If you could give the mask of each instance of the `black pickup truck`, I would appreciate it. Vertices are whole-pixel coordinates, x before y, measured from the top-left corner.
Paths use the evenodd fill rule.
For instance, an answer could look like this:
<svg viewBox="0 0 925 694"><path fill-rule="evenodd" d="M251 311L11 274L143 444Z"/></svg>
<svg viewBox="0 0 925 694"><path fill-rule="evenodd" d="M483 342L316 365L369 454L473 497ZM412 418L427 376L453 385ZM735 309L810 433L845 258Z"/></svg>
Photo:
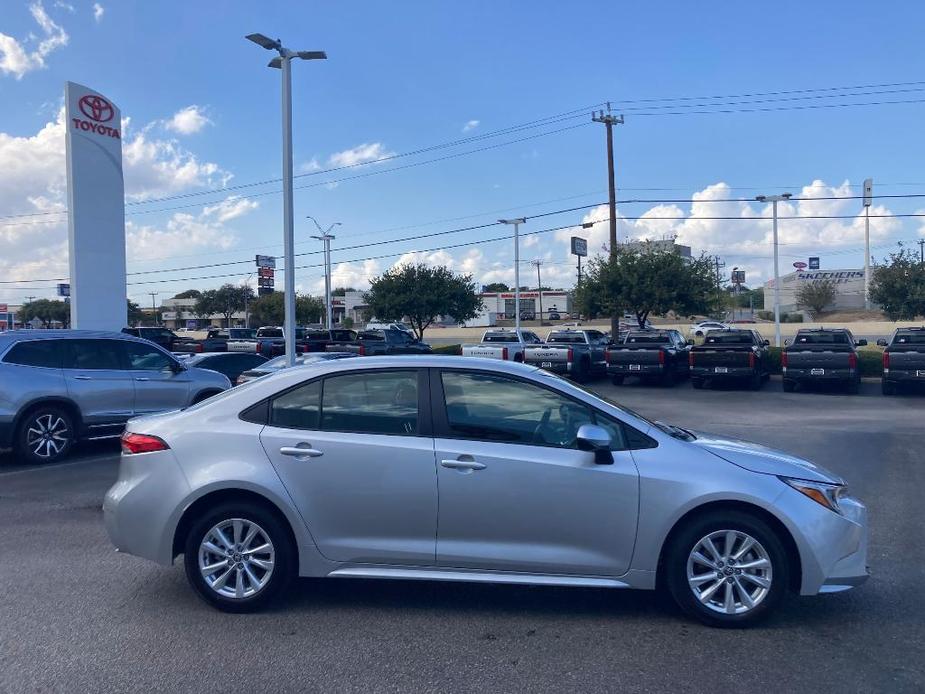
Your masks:
<svg viewBox="0 0 925 694"><path fill-rule="evenodd" d="M411 334L403 330L391 329L384 330L364 330L357 333L355 342L343 341L330 344L326 347L326 351L352 353L362 356L401 355L408 354L428 354L433 352L431 346L417 339Z"/></svg>
<svg viewBox="0 0 925 694"><path fill-rule="evenodd" d="M256 329L240 328L209 328L204 338L200 339L181 337L179 341L175 343L173 351L179 353L196 353L227 352L229 341L245 343L256 343ZM248 351L255 351L255 345L249 348L239 347L231 351L243 352Z"/></svg>
<svg viewBox="0 0 925 694"><path fill-rule="evenodd" d="M900 386L919 383L925 385L925 327L898 328L888 340L878 340L878 345L884 346L883 361L882 391L884 395L894 395Z"/></svg>
<svg viewBox="0 0 925 694"><path fill-rule="evenodd" d="M357 340L357 334L354 330L338 328L330 330L322 329L307 329L299 335L297 335L296 344L304 349L300 351L307 353L330 351L326 348L333 345L350 344L355 344Z"/></svg>
<svg viewBox="0 0 925 694"><path fill-rule="evenodd" d="M629 332L620 343L610 346L605 353L607 372L611 377L614 385L621 385L627 376L638 376L641 380L656 381L664 385L673 385L677 379L688 377L688 355L692 347L677 330L636 330Z"/></svg>
<svg viewBox="0 0 925 694"><path fill-rule="evenodd" d="M784 392L791 392L799 385L815 383L837 383L845 385L849 393L856 393L860 385L860 372L856 347L866 345L867 341L863 339L855 340L849 329L820 329L801 329L782 353L781 361Z"/></svg>
<svg viewBox="0 0 925 694"><path fill-rule="evenodd" d="M542 345L525 345L523 363L561 374L579 381L585 380L595 375L602 375L606 373L605 351L610 339L601 331L589 329L571 330L552 330Z"/></svg>
<svg viewBox="0 0 925 694"><path fill-rule="evenodd" d="M704 343L692 348L689 355L689 363L691 382L694 388L702 388L706 382L711 384L721 381L735 381L747 383L750 388L758 390L770 376L769 342L763 338L757 331L748 329L724 329L708 331L704 339Z"/></svg>

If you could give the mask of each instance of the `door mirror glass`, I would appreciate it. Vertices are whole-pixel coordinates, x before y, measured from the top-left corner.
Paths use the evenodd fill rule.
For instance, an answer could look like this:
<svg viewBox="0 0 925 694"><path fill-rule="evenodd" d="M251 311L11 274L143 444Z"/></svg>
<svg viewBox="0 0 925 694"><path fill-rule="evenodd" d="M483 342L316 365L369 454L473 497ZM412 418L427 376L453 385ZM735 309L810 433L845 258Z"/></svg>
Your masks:
<svg viewBox="0 0 925 694"><path fill-rule="evenodd" d="M882 338L877 340L877 345L879 346L886 347L887 345L887 340Z"/></svg>
<svg viewBox="0 0 925 694"><path fill-rule="evenodd" d="M592 424L585 424L579 427L577 434L578 447L587 450L609 450L612 443L612 438L609 432L602 427Z"/></svg>
<svg viewBox="0 0 925 694"><path fill-rule="evenodd" d="M762 345L765 346L770 346L770 341L766 339L762 341Z"/></svg>
<svg viewBox="0 0 925 694"><path fill-rule="evenodd" d="M856 342L856 346L867 346L868 343L866 339L858 339Z"/></svg>

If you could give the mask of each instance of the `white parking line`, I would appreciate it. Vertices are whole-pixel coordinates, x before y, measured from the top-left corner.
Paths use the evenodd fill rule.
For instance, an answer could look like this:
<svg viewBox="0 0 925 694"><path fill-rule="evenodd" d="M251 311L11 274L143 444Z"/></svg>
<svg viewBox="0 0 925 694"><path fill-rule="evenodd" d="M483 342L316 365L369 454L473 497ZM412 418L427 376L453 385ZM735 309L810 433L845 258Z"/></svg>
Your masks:
<svg viewBox="0 0 925 694"><path fill-rule="evenodd" d="M99 462L112 458L112 455L99 455L91 457L69 462L47 465L39 465L32 467L5 472L0 472L0 477L6 477L23 474L39 472L73 466L82 465L90 463Z"/></svg>

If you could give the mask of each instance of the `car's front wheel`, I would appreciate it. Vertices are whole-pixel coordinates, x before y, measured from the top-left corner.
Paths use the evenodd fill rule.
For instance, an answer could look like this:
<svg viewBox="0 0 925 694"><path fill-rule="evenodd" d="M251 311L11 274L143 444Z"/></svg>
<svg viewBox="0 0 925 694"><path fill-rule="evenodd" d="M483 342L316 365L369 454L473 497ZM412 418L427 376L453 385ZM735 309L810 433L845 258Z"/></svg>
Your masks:
<svg viewBox="0 0 925 694"><path fill-rule="evenodd" d="M676 534L667 550L665 565L665 579L672 596L683 611L708 625L718 627L746 627L767 616L781 600L789 584L789 566L786 552L776 532L759 517L737 511L722 511L700 516Z"/></svg>
<svg viewBox="0 0 925 694"><path fill-rule="evenodd" d="M26 462L34 464L43 464L57 461L65 457L76 439L76 433L72 417L62 408L50 405L36 407L24 417L17 432L17 452Z"/></svg>
<svg viewBox="0 0 925 694"><path fill-rule="evenodd" d="M274 514L258 504L244 503L231 503L218 506L201 516L192 526L186 539L184 560L187 577L193 587L205 601L221 610L231 612L252 612L263 608L285 588L295 573L296 559L290 536L282 521Z"/></svg>

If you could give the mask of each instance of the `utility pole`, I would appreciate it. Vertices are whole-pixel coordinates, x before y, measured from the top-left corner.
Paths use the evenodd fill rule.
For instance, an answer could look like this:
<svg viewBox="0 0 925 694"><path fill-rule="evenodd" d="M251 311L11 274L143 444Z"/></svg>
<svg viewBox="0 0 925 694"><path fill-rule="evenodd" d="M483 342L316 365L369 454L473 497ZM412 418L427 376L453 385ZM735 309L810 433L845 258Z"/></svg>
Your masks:
<svg viewBox="0 0 925 694"><path fill-rule="evenodd" d="M537 272L538 291L539 309L539 317L540 325L543 325L543 313L542 294L541 271L541 267L543 263L542 259L536 259L531 262L536 268Z"/></svg>
<svg viewBox="0 0 925 694"><path fill-rule="evenodd" d="M625 123L622 115L618 116L610 115L610 102L607 102L607 114L605 115L603 109L596 114L592 113L592 121L605 124L607 149L608 169L609 203L609 233L610 254L611 262L615 259L618 251L617 247L616 216L616 194L614 170L613 145L613 125ZM619 311L615 311L611 318L611 335L617 335L619 330Z"/></svg>
<svg viewBox="0 0 925 694"><path fill-rule="evenodd" d="M152 299L152 311L153 321L155 326L158 324L155 298L160 292L148 292Z"/></svg>
<svg viewBox="0 0 925 694"><path fill-rule="evenodd" d="M329 232L336 226L341 226L341 222L336 222L330 225L327 230L323 230L318 221L313 216L307 216L307 218L313 221L321 235L312 235L311 238L323 241L323 247L325 274L325 290L326 324L327 331L332 329L332 298L330 241L337 238Z"/></svg>
<svg viewBox="0 0 925 694"><path fill-rule="evenodd" d="M27 303L31 303L36 297L35 295L25 296L26 302Z"/></svg>
<svg viewBox="0 0 925 694"><path fill-rule="evenodd" d="M514 260L515 282L515 328L520 330L520 291L519 268L520 261L519 258L519 225L525 223L526 218L516 218L512 219L498 219L499 223L513 225L514 229Z"/></svg>
<svg viewBox="0 0 925 694"><path fill-rule="evenodd" d="M863 200L863 204L865 211L865 252L864 273L865 309L869 311L871 307L869 295L870 287L870 220L869 213L872 202L872 191L873 179L869 178L864 181L863 188L864 193Z"/></svg>
<svg viewBox="0 0 925 694"><path fill-rule="evenodd" d="M774 269L774 306L775 328L775 346L780 347L781 343L780 318L780 286L779 265L778 232L778 219L777 208L778 202L789 200L792 195L791 193L783 193L785 194L767 196L763 195L757 196L756 200L760 202L772 202L773 224L773 247Z"/></svg>
<svg viewBox="0 0 925 694"><path fill-rule="evenodd" d="M918 243L920 247L920 263L925 265L925 239L919 239Z"/></svg>

